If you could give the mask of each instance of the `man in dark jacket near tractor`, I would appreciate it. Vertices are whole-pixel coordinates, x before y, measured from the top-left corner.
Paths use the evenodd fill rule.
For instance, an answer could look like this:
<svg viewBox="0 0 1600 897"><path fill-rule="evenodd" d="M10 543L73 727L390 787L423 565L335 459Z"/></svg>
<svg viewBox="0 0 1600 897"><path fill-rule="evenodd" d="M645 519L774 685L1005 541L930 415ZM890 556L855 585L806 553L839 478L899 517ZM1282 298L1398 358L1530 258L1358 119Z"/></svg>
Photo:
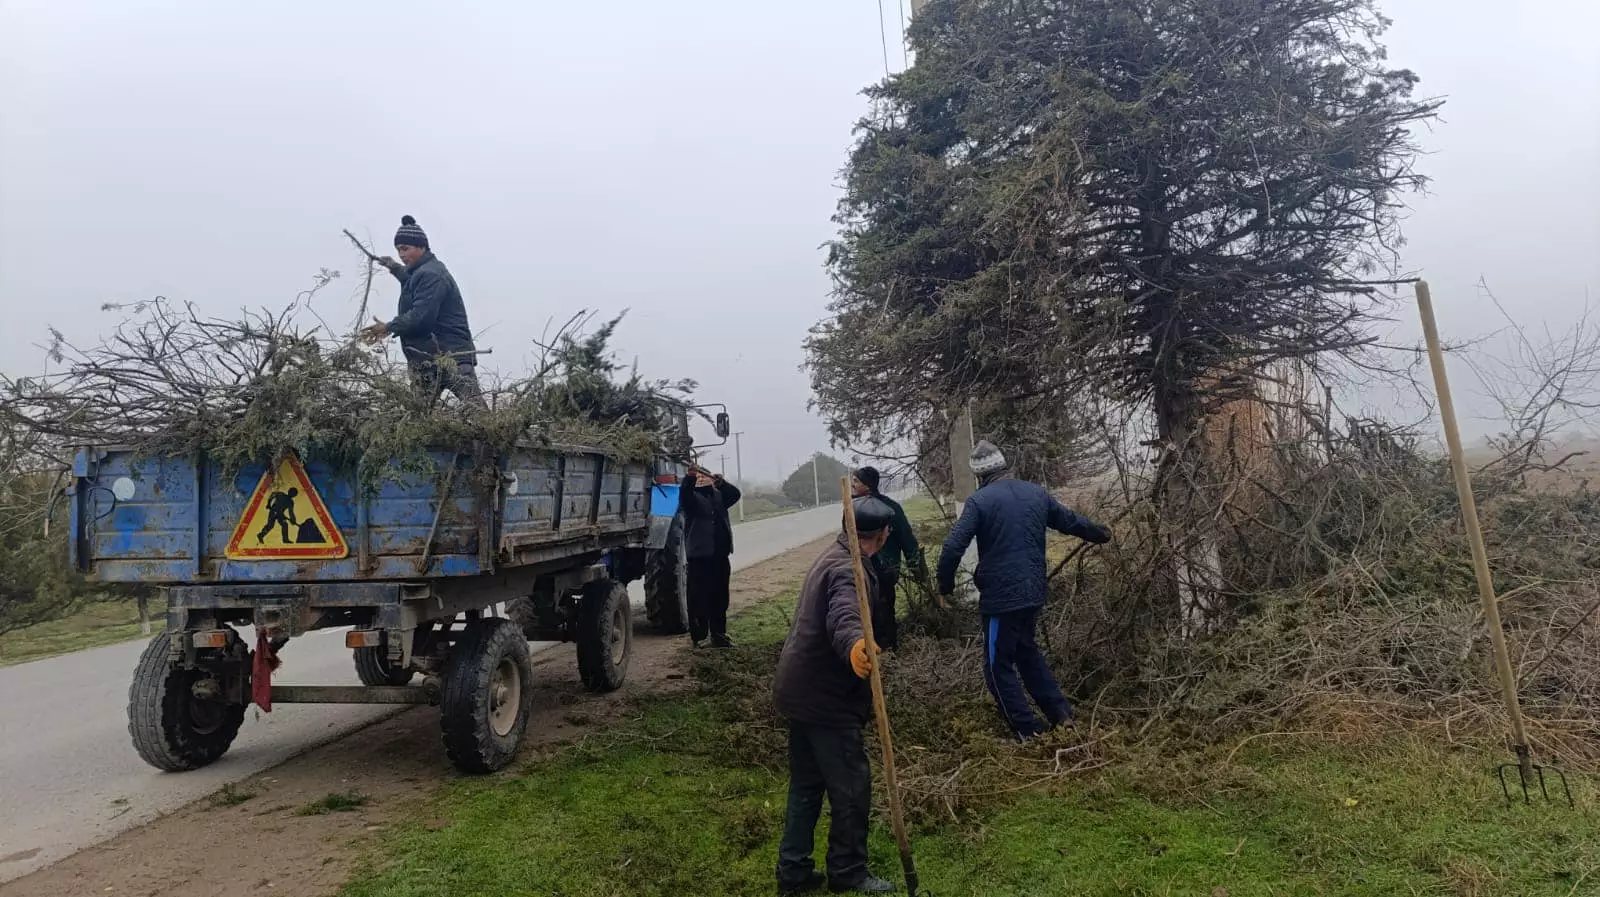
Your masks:
<svg viewBox="0 0 1600 897"><path fill-rule="evenodd" d="M1063 507L1043 487L1014 479L1002 453L988 441L980 441L971 454L971 467L982 485L965 503L962 514L943 547L937 571L940 594L951 595L958 566L972 540L977 538L979 559L974 579L980 595L979 607L983 625L985 681L1006 721L1020 741L1044 731L1027 698L1032 695L1052 728L1071 721L1072 711L1036 642L1037 618L1047 598L1046 528L1098 544L1110 541L1109 531Z"/></svg>
<svg viewBox="0 0 1600 897"><path fill-rule="evenodd" d="M780 654L774 686L775 708L788 720L790 781L783 838L780 843L777 871L779 894L798 894L828 886L834 892L891 893L894 885L870 874L866 866L872 776L861 729L873 714L869 676L878 651L865 640L848 534L843 534L813 564L801 590L793 623ZM869 496L853 499L861 555L868 558L882 549L890 533L895 511L879 497ZM813 838L825 793L832 811L825 876L814 869ZM876 576L869 562L865 571L869 593L876 588Z"/></svg>
<svg viewBox="0 0 1600 897"><path fill-rule="evenodd" d="M397 316L389 322L377 321L362 332L369 342L380 342L390 335L400 337L402 350L417 388L433 400L447 389L464 402L481 408L484 404L475 371L476 351L460 289L443 263L430 250L428 238L412 216L405 215L394 239L400 262L386 256L378 260L402 283Z"/></svg>
<svg viewBox="0 0 1600 897"><path fill-rule="evenodd" d="M892 508L895 514L887 544L873 558L878 580L877 598L872 607L872 624L876 642L882 650L893 651L898 647L898 630L895 612L897 586L903 569L920 578L926 577L925 560L914 530L901 505L880 492L881 474L874 467L866 466L855 471L853 477L853 494L857 497L870 495L879 499Z"/></svg>
<svg viewBox="0 0 1600 897"><path fill-rule="evenodd" d="M697 647L709 635L713 648L733 648L726 633L727 615L730 600L731 558L733 543L729 510L741 500L740 490L720 476L691 465L680 490L680 505L684 521L684 541L687 559L687 599L691 641Z"/></svg>

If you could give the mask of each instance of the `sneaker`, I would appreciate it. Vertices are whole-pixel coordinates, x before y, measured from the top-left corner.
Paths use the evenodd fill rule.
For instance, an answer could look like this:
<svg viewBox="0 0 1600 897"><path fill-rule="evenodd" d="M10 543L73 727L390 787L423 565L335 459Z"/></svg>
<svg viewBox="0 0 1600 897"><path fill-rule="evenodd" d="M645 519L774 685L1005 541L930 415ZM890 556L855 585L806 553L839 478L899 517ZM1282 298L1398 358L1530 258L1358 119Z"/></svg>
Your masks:
<svg viewBox="0 0 1600 897"><path fill-rule="evenodd" d="M783 895L798 895L821 890L827 883L826 877L821 871L812 871L806 880L796 884L787 884L780 882L778 888L778 894Z"/></svg>
<svg viewBox="0 0 1600 897"><path fill-rule="evenodd" d="M711 647L719 649L730 649L735 647L729 638L724 634L720 635L712 635L710 641Z"/></svg>
<svg viewBox="0 0 1600 897"><path fill-rule="evenodd" d="M830 892L837 893L882 894L893 893L898 889L893 883L869 874L860 882L851 886L837 886L830 884L829 888Z"/></svg>

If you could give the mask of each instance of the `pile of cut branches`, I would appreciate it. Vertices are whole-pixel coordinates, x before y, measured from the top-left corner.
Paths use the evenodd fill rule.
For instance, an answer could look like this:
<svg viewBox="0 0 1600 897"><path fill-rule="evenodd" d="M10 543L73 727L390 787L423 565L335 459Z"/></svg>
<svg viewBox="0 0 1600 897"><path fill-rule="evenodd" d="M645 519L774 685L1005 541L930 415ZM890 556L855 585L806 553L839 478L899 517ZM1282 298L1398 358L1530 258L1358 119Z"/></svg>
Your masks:
<svg viewBox="0 0 1600 897"><path fill-rule="evenodd" d="M477 446L493 454L519 443L580 444L630 459L685 452L672 425L694 383L646 380L615 363L608 343L621 318L612 319L587 336L581 332L593 316L576 314L539 345L535 368L522 378L485 385L486 410L450 406L414 386L406 370L381 349L335 333L311 310L310 299L337 275L324 270L313 287L282 310L245 311L237 318L205 318L192 306L158 298L131 306L129 317L101 344L80 348L56 332L50 354L60 374L0 381L0 419L33 434L43 446L119 445L153 456L207 455L231 471L249 463L266 463L287 449L360 472L369 486L390 473L426 465L426 450L442 446Z"/></svg>
<svg viewBox="0 0 1600 897"><path fill-rule="evenodd" d="M1114 525L1115 541L1069 555L1041 617L1041 643L1078 712L1078 727L1026 745L1012 745L984 684L975 594L958 595L953 609L912 602L898 651L886 657L886 685L908 808L920 822L966 820L1012 791L1036 788L1111 765L1132 767L1149 786L1186 788L1241 772L1226 761L1235 747L1265 733L1302 732L1324 741L1373 741L1397 732L1424 732L1450 744L1495 750L1508 731L1449 467L1411 432L1361 419L1321 430L1314 446L1299 439L1271 444L1272 459L1204 494L1215 560L1203 585L1226 595L1229 617L1197 633L1184 626L1184 609L1165 602L1173 552L1188 543L1168 538L1159 515L1146 500L1149 472L1072 502L1079 510ZM1581 477L1539 487L1500 461L1479 470L1477 494L1535 755L1577 769L1600 767L1600 497ZM783 727L769 701L776 650L747 649L700 665L705 690L727 703L732 756L777 767L784 757Z"/></svg>

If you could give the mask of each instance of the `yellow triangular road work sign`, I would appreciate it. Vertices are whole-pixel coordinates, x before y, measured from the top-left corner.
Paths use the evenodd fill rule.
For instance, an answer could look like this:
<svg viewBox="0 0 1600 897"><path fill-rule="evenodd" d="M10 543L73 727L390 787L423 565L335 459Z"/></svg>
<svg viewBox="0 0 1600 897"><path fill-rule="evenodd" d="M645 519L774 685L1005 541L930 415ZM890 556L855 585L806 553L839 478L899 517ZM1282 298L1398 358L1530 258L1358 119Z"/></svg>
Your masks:
<svg viewBox="0 0 1600 897"><path fill-rule="evenodd" d="M347 545L297 457L287 453L276 467L264 472L227 546L226 557L235 560L273 559L282 560L320 559L341 559L348 555Z"/></svg>

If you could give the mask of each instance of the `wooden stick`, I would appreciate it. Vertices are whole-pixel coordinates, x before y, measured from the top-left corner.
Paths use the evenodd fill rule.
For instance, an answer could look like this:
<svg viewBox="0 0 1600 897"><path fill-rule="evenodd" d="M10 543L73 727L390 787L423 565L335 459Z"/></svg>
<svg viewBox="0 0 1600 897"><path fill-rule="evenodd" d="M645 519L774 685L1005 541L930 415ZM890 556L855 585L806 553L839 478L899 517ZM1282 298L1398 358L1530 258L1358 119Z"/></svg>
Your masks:
<svg viewBox="0 0 1600 897"><path fill-rule="evenodd" d="M379 262L380 258L369 249L353 234L348 229L344 229L342 233L372 262Z"/></svg>
<svg viewBox="0 0 1600 897"><path fill-rule="evenodd" d="M915 897L918 891L918 879L904 822L890 725L885 702L876 643L872 627L870 600L854 510L850 476L844 476L840 480L846 537L850 548L859 610L869 658L871 662L870 683L878 733L882 745L886 784L890 805L891 823L905 873L908 893Z"/></svg>
<svg viewBox="0 0 1600 897"><path fill-rule="evenodd" d="M1479 594L1512 731L1513 748L1524 776L1531 774L1531 760L1515 678L1506 642L1483 537L1449 386L1428 284L1419 280L1414 286L1437 394L1459 500L1470 547Z"/></svg>

